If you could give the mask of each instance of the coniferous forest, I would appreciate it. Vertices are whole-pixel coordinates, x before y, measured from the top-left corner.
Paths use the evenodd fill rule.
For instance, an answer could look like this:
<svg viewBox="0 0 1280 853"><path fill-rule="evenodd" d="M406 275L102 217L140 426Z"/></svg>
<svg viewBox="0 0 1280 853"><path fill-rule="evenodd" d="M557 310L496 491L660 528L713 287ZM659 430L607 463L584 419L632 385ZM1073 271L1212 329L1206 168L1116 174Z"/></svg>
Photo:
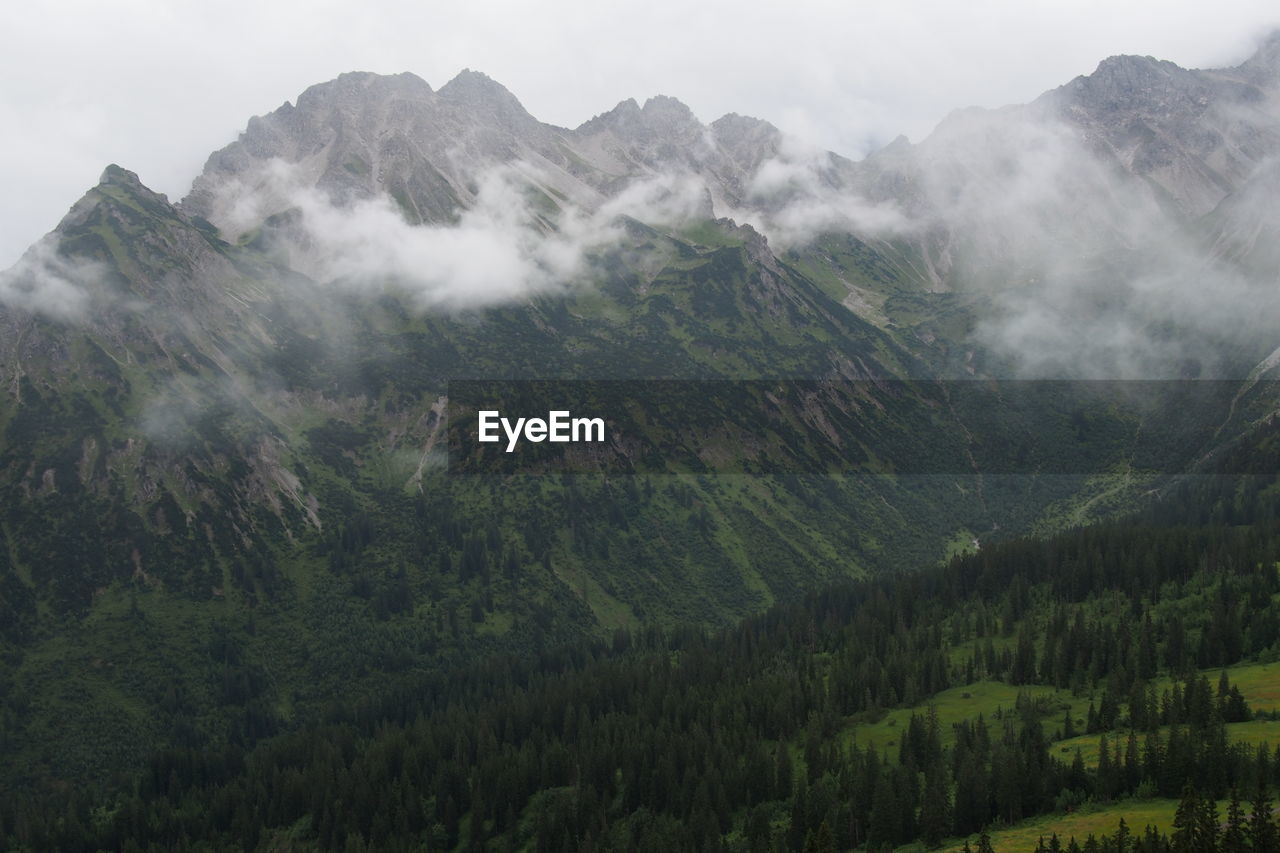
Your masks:
<svg viewBox="0 0 1280 853"><path fill-rule="evenodd" d="M473 664L405 678L379 694L333 703L322 715L290 730L247 731L215 747L165 747L128 784L58 790L0 801L0 837L13 850L287 850L772 851L888 850L907 844L988 851L992 832L1030 818L1157 797L1179 802L1170 827L1119 824L1093 838L1044 836L1036 850L1277 851L1273 801L1280 778L1280 746L1233 737L1236 728L1278 719L1275 708L1253 707L1232 676L1241 663L1274 661L1280 646L1280 502L1271 477L1191 477L1134 517L1044 537L1009 540L916 572L843 583L719 631L655 628L574 642L537 654L494 653ZM956 720L944 703L993 682L1014 689L1014 700ZM907 713L890 746L859 736L896 709Z"/></svg>

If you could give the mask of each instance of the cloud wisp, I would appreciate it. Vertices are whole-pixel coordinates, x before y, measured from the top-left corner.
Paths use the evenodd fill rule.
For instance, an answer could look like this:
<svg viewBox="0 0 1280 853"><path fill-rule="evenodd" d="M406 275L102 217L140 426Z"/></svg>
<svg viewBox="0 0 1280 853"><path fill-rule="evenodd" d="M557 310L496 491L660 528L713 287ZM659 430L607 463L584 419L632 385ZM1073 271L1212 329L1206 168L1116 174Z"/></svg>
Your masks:
<svg viewBox="0 0 1280 853"><path fill-rule="evenodd" d="M542 294L566 292L586 275L592 255L622 238L619 217L631 217L655 226L676 226L706 213L706 188L692 175L664 174L637 181L591 211L560 200L545 175L526 162L493 166L478 174L473 203L459 212L455 223L413 225L391 199L384 195L340 205L308 182L302 167L275 160L250 178L226 182L215 194L213 221L231 240L267 220L284 221L283 227L272 227L271 246L284 253L287 264L318 282L356 293L376 293L391 288L407 293L420 309L452 311L490 306Z"/></svg>
<svg viewBox="0 0 1280 853"><path fill-rule="evenodd" d="M90 261L65 257L59 251L56 237L49 236L32 246L12 268L0 273L0 304L63 322L79 322L86 318L94 294L104 279L102 266Z"/></svg>
<svg viewBox="0 0 1280 853"><path fill-rule="evenodd" d="M848 164L831 153L805 144L793 137L784 136L779 155L762 162L748 184L745 207L733 210L731 215L763 232L776 249L785 250L805 245L824 233L852 233L871 238L902 236L917 226L906 217L895 200L873 202L863 197L848 185Z"/></svg>

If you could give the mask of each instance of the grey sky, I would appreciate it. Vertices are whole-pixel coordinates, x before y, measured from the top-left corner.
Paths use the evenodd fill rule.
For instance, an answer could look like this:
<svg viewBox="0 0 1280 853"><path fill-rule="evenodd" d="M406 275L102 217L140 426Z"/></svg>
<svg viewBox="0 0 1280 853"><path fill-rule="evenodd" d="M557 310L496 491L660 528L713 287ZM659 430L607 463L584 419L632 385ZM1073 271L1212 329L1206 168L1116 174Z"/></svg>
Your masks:
<svg viewBox="0 0 1280 853"><path fill-rule="evenodd" d="M6 3L0 14L0 125L5 128L5 156L0 164L0 267L7 267L28 245L50 229L111 161L138 172L144 183L176 199L184 195L208 153L234 139L250 116L272 110L307 87L349 70L413 71L437 89L464 67L482 70L508 87L541 120L572 127L628 97L676 95L706 122L730 111L757 116L824 146L855 157L903 132L916 141L954 107L1024 102L1120 53L1150 54L1194 68L1233 64L1247 56L1257 39L1280 24L1273 2L1254 0L1030 2L1026 0L901 0L897 3L800 0L788 3L575 0L470 2L270 2L175 0L55 1Z"/></svg>

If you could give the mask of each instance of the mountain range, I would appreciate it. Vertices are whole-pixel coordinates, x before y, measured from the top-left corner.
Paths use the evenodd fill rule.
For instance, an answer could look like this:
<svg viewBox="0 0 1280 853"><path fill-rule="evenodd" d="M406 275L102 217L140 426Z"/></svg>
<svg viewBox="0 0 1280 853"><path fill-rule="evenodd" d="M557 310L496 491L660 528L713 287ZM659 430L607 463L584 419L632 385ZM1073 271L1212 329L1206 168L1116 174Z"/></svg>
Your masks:
<svg viewBox="0 0 1280 853"><path fill-rule="evenodd" d="M705 125L673 97L623 102L572 130L539 123L500 83L466 70L437 91L414 75L345 74L250 122L237 140L211 155L188 196L175 204L115 164L0 281L0 657L2 785L113 779L156 744L244 743L317 717L336 691L361 694L490 650L533 650L642 624L723 625L836 579L912 570L1015 533L1056 530L1135 508L1167 487L1169 468L1137 461L1161 423L1181 421L1199 438L1189 465L1248 438L1278 405L1268 380L1280 364L1276 188L1280 150L1280 35L1237 68L1194 71L1148 57L1119 57L1024 106L955 112L919 145L900 139L859 162L801 145L762 120L730 114ZM455 479L442 470L442 421L450 379L787 379L870 384L870 401L838 395L818 401L796 440L825 442L818 422L856 422L866 446L945 446L970 455L972 471L914 477L666 475ZM1095 401L1066 385L1043 411L961 408L948 397L949 381L1061 379L1233 379L1233 393L1199 409ZM1091 462L1078 476L1000 474L988 461L1009 431L1079 438Z"/></svg>

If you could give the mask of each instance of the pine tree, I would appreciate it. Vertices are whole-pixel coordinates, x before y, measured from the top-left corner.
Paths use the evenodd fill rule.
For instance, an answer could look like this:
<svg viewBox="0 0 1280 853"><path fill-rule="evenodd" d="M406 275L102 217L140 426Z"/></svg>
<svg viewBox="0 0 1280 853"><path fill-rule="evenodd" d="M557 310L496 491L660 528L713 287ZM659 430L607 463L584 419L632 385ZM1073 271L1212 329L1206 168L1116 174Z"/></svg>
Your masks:
<svg viewBox="0 0 1280 853"><path fill-rule="evenodd" d="M1097 784L1097 795L1104 800L1108 800L1116 793L1114 785L1114 775L1108 738L1105 733L1100 736L1099 745L1099 756L1096 774Z"/></svg>
<svg viewBox="0 0 1280 853"><path fill-rule="evenodd" d="M1127 738L1124 761L1124 790L1129 793L1136 789L1141 779L1141 764L1136 733L1131 730Z"/></svg>
<svg viewBox="0 0 1280 853"><path fill-rule="evenodd" d="M835 844L832 832L827 822L823 820L816 833L814 849L816 853L835 853Z"/></svg>
<svg viewBox="0 0 1280 853"><path fill-rule="evenodd" d="M926 773L924 793L920 811L920 834L922 839L930 849L939 846L948 826L948 797L946 779L941 762L935 762Z"/></svg>
<svg viewBox="0 0 1280 853"><path fill-rule="evenodd" d="M1245 820L1237 789L1233 786L1230 793L1226 824L1223 834L1221 847L1222 853L1247 853L1248 847L1245 837Z"/></svg>
<svg viewBox="0 0 1280 853"><path fill-rule="evenodd" d="M1212 796L1207 796L1201 799L1198 817L1198 837L1201 850L1216 850L1218 845L1218 837L1220 833L1218 816L1216 803Z"/></svg>
<svg viewBox="0 0 1280 853"><path fill-rule="evenodd" d="M884 846L895 846L899 841L900 811L901 807L892 775L884 772L878 779L872 801L868 835L868 845L873 849Z"/></svg>
<svg viewBox="0 0 1280 853"><path fill-rule="evenodd" d="M1252 804L1252 809L1248 826L1248 837L1251 853L1280 853L1280 844L1277 837L1277 831L1271 811L1271 803L1264 784L1260 784Z"/></svg>
<svg viewBox="0 0 1280 853"><path fill-rule="evenodd" d="M1116 853L1125 853L1129 849L1130 831L1124 818L1121 816L1114 841L1114 845Z"/></svg>
<svg viewBox="0 0 1280 853"><path fill-rule="evenodd" d="M1225 722L1246 722L1250 720L1252 715L1248 704L1237 686L1233 685L1230 689L1223 703L1222 717Z"/></svg>
<svg viewBox="0 0 1280 853"><path fill-rule="evenodd" d="M800 850L807 835L808 799L808 787L803 775L797 784L793 800L788 831L788 840L793 850Z"/></svg>
<svg viewBox="0 0 1280 853"><path fill-rule="evenodd" d="M1188 783L1184 788L1182 798L1176 811L1173 824L1175 830L1171 838L1171 849L1176 853L1201 853L1206 849L1200 846L1199 829L1200 805L1199 798L1194 788Z"/></svg>
<svg viewBox="0 0 1280 853"><path fill-rule="evenodd" d="M1150 680L1156 675L1156 661L1155 644L1149 610L1144 618L1139 640L1137 655L1137 673L1139 678L1143 680Z"/></svg>
<svg viewBox="0 0 1280 853"><path fill-rule="evenodd" d="M745 827L749 853L769 853L772 832L767 811L763 806L757 806L750 811Z"/></svg>
<svg viewBox="0 0 1280 853"><path fill-rule="evenodd" d="M793 792L793 769L789 749L786 743L779 743L775 757L774 780L774 799L789 799Z"/></svg>

